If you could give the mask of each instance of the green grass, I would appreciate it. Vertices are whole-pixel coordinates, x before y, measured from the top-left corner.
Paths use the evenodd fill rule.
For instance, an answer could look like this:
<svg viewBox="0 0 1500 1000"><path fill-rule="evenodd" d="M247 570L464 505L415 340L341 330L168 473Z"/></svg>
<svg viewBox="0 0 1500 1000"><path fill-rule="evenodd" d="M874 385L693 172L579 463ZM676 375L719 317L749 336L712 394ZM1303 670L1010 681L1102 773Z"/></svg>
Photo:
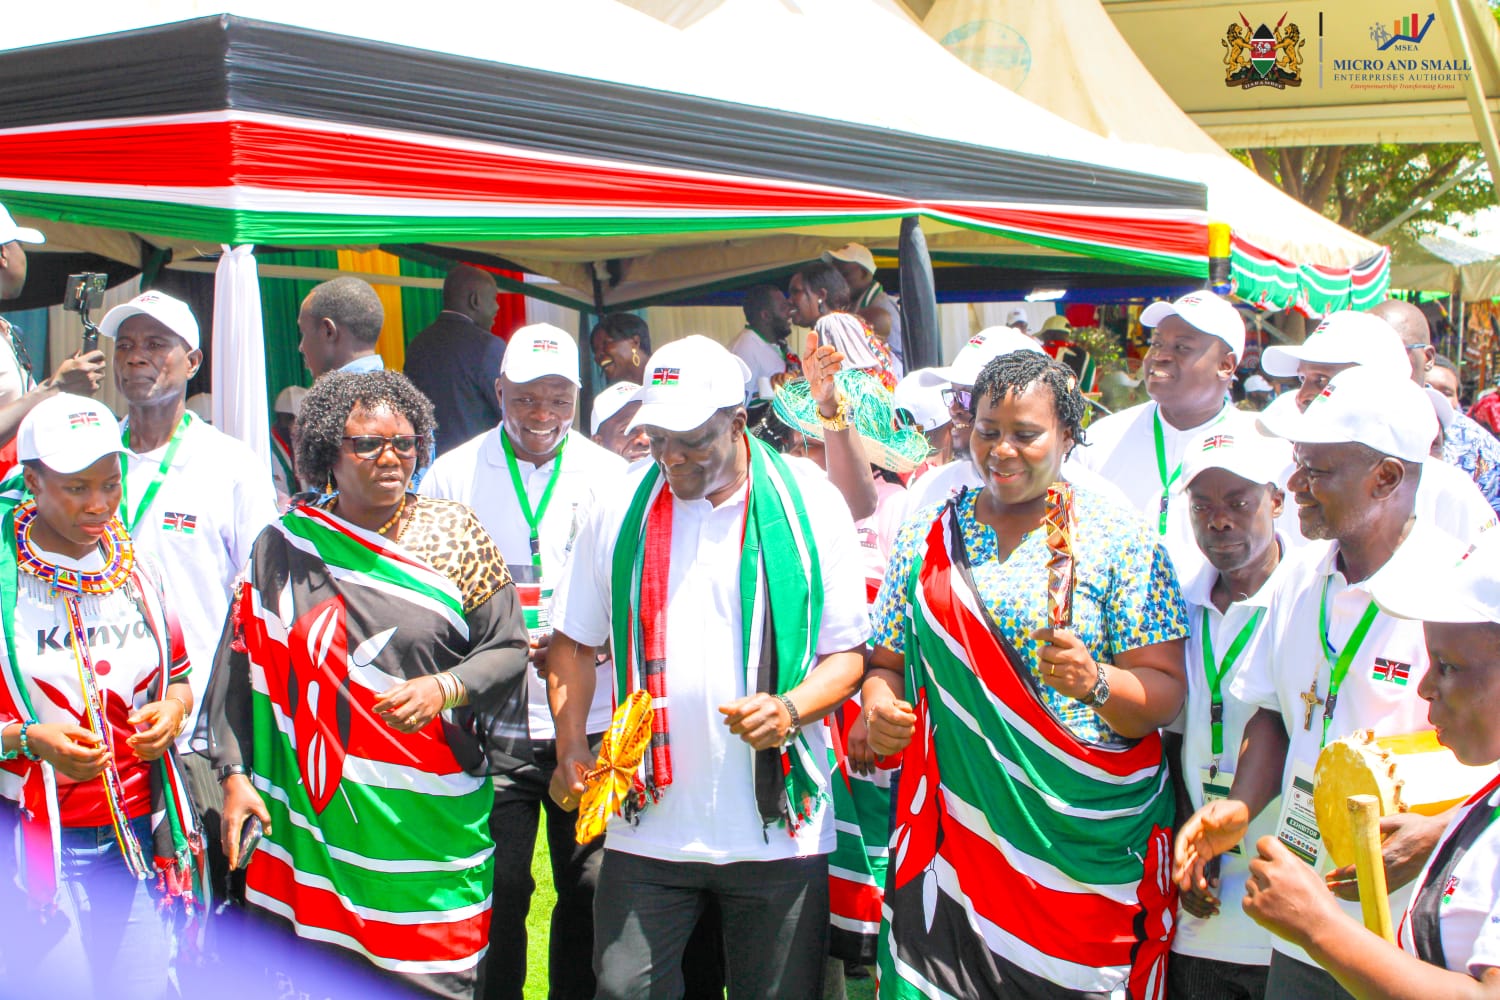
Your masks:
<svg viewBox="0 0 1500 1000"><path fill-rule="evenodd" d="M528 939L527 974L524 989L525 1000L546 1000L548 981L548 943L550 916L556 899L552 881L550 863L545 836L538 836L532 864L532 876L536 884L526 924ZM874 983L873 979L849 981L847 991L848 1000L874 1000Z"/></svg>

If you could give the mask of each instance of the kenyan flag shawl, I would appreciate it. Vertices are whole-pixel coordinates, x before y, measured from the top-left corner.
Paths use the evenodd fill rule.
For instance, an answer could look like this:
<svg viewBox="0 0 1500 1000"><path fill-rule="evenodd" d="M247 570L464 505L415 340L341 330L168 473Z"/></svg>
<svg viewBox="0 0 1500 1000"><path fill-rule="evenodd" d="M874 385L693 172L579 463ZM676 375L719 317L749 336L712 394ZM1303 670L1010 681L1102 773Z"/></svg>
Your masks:
<svg viewBox="0 0 1500 1000"><path fill-rule="evenodd" d="M911 611L905 639L907 694L918 717L916 735L903 756L879 967L882 997L1050 995L1059 988L1108 994L1123 985L1132 1000L1161 998L1175 907L1175 890L1170 880L1172 803L1159 735L1121 747L1083 743L1045 706L1025 664L991 619L975 591L952 501L928 530L906 585Z"/></svg>
<svg viewBox="0 0 1500 1000"><path fill-rule="evenodd" d="M241 759L270 813L271 827L246 872L246 902L287 921L298 936L343 948L428 992L443 996L471 997L489 934L494 849L487 825L494 795L479 758L472 711L448 711L414 735L396 731L371 709L382 693L403 680L463 665L472 700L483 701L502 686L515 711L522 711L526 640L512 584L491 543L464 566L472 567L469 578L457 581L433 566L437 560L312 506L294 507L258 538L233 611L235 631L220 644L213 689L206 700L215 766ZM461 505L418 499L405 532L418 545L431 538L439 556L488 535ZM487 691L477 689L471 672L484 657L500 680Z"/></svg>
<svg viewBox="0 0 1500 1000"><path fill-rule="evenodd" d="M742 656L746 691L784 694L801 684L816 662L816 642L822 618L823 589L817 549L796 478L780 455L752 436L743 435L749 454L749 489L739 577L743 629ZM616 675L616 705L636 690L646 690L653 698L653 733L634 791L624 802L623 815L629 821L665 793L671 784L670 699L665 689L666 563L664 556L670 545L672 496L658 464L653 463L634 493L617 540L612 563L612 644ZM828 784L804 735L800 734L786 747L757 751L754 760L754 786L763 825L777 824L792 833L828 799ZM762 640L752 649L752 624L760 620Z"/></svg>
<svg viewBox="0 0 1500 1000"><path fill-rule="evenodd" d="M141 845L137 864L162 899L186 918L181 939L185 952L196 953L202 944L203 917L211 906L201 831L174 748L150 765L151 840ZM12 831L16 842L0 844L0 853L14 860L15 877L33 907L42 915L52 913L62 877L56 774L50 765L21 758L0 763L0 787L18 788L19 813ZM36 719L37 715L16 655L14 622L20 571L15 524L25 493L18 470L0 483L0 622L4 635L4 663L0 665L0 720ZM125 585L159 651L159 666L144 692L145 703L163 698L168 684L186 680L186 659L175 623L167 615L161 582L150 564L135 561Z"/></svg>
<svg viewBox="0 0 1500 1000"><path fill-rule="evenodd" d="M880 759L873 774L856 774L849 766L847 751L849 732L862 711L857 694L825 719L830 731L831 786L837 838L835 849L829 859L830 933L829 955L867 965L875 963L880 932L883 891L886 878L891 819L890 809L892 772L899 767L899 757Z"/></svg>

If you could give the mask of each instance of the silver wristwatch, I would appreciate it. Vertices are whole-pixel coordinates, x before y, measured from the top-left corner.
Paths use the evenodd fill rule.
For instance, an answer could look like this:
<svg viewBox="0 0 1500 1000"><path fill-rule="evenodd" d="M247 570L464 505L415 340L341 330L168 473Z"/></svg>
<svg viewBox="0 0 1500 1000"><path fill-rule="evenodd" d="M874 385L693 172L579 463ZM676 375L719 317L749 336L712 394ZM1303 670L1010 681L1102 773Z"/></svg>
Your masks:
<svg viewBox="0 0 1500 1000"><path fill-rule="evenodd" d="M800 714L789 698L783 694L775 696L784 706L788 710L790 725L780 746L785 746L793 742L799 733L801 726Z"/></svg>
<svg viewBox="0 0 1500 1000"><path fill-rule="evenodd" d="M1106 676L1104 664L1096 664L1098 673L1094 685L1086 695L1080 700L1083 704L1096 709L1102 706L1109 699L1110 691Z"/></svg>

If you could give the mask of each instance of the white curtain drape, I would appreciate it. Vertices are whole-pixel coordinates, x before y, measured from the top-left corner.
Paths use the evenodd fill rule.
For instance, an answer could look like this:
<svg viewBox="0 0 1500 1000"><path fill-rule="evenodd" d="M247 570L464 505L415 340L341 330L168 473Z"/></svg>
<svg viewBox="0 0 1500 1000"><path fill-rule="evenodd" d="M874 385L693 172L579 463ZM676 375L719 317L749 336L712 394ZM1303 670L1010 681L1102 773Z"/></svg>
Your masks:
<svg viewBox="0 0 1500 1000"><path fill-rule="evenodd" d="M260 290L253 244L234 247L224 246L216 271L212 342L212 366L213 426L245 443L258 457L268 478L271 473L265 355Z"/></svg>

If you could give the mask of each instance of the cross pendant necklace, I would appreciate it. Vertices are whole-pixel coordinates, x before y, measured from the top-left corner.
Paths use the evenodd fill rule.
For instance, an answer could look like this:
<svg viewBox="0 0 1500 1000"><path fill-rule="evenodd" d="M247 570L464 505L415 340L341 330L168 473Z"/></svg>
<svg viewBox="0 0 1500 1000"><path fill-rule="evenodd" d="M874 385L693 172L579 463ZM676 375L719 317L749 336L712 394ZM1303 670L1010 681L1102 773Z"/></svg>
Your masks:
<svg viewBox="0 0 1500 1000"><path fill-rule="evenodd" d="M1317 695L1317 678L1316 673L1312 680L1309 690L1299 695L1305 706L1304 731L1310 731L1314 708L1323 703L1323 699Z"/></svg>

